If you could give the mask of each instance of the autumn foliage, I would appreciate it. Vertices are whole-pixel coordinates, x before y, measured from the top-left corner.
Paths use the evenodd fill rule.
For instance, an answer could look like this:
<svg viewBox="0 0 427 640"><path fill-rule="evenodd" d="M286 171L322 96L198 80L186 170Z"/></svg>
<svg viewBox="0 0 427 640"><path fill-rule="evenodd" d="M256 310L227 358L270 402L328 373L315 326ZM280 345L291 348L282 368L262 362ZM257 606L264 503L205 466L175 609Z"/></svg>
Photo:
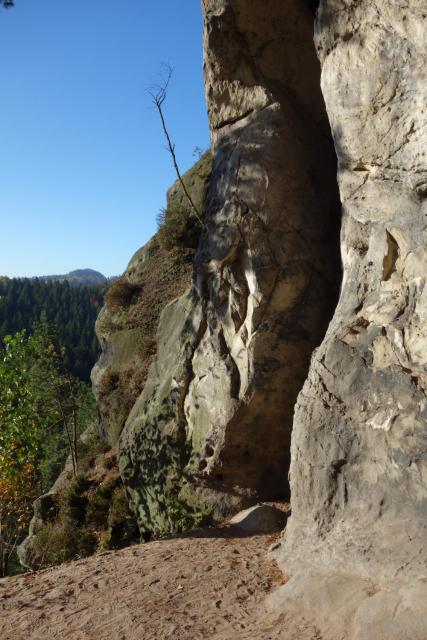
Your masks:
<svg viewBox="0 0 427 640"><path fill-rule="evenodd" d="M25 534L32 516L32 505L36 496L37 478L36 470L32 464L25 464L19 474L1 473L0 478L0 576L9 575L10 565L16 551L16 546Z"/></svg>
<svg viewBox="0 0 427 640"><path fill-rule="evenodd" d="M35 499L49 488L53 480L61 469L68 455L72 457L73 467L77 468L77 437L91 418L90 403L86 400L90 391L83 383L72 378L64 369L61 350L56 348L48 326L41 324L30 336L24 331L4 338L0 348L0 575L5 575L16 568L16 548L26 534L32 513L32 506Z"/></svg>

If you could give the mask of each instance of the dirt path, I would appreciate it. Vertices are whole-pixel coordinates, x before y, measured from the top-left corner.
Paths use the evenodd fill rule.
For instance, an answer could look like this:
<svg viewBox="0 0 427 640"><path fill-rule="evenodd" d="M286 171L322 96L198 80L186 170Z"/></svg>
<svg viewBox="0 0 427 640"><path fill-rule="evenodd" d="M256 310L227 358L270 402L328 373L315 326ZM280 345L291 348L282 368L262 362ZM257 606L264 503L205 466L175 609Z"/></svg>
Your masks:
<svg viewBox="0 0 427 640"><path fill-rule="evenodd" d="M197 531L191 535L140 545L74 562L41 572L0 580L0 637L4 640L195 640L203 639L230 640L247 638L265 640L282 638L287 640L319 638L314 633L303 630L291 632L284 618L269 620L262 606L263 598L276 586L283 583L284 577L266 552L272 536L239 537L225 528Z"/></svg>

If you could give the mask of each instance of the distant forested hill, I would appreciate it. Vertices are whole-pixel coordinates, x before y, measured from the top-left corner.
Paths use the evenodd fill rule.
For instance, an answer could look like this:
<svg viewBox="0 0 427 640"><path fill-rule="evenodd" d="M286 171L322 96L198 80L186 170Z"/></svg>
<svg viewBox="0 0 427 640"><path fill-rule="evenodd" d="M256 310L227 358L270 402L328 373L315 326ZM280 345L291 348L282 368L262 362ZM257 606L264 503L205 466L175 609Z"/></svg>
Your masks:
<svg viewBox="0 0 427 640"><path fill-rule="evenodd" d="M83 286L71 286L68 281L43 281L39 279L11 279L0 276L0 338L23 329L31 330L35 324L43 318L53 325L59 342L65 349L65 365L69 371L83 380L89 381L90 371L98 355L99 347L94 331L94 326L97 315L103 303L103 291L99 287Z"/></svg>
<svg viewBox="0 0 427 640"><path fill-rule="evenodd" d="M84 285L89 286L105 286L107 283L107 278L100 272L90 269L78 269L63 275L56 275L42 276L38 279L45 281L63 281L67 280L72 286Z"/></svg>

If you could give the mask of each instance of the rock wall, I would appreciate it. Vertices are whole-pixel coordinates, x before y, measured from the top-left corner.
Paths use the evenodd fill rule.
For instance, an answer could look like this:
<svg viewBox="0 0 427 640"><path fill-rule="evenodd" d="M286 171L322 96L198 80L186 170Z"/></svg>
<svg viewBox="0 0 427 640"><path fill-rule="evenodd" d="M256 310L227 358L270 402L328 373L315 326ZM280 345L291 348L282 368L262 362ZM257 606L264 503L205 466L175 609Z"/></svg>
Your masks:
<svg viewBox="0 0 427 640"><path fill-rule="evenodd" d="M393 0L322 0L316 24L315 41L322 68L322 85L338 158L338 177L343 209L341 248L344 266L343 286L336 312L323 343L313 357L309 375L296 405L291 464L292 512L281 557L285 570L295 576L281 593L288 611L293 601L297 612L318 619L331 637L349 637L353 639L421 639L426 637L427 511L427 289L427 242L426 225L427 203L427 54L427 6L424 0L397 2Z"/></svg>
<svg viewBox="0 0 427 640"><path fill-rule="evenodd" d="M286 2L246 0L207 0L203 2L206 91L213 146L213 168L205 209L205 224L195 259L192 288L163 311L157 336L158 350L143 392L129 417L120 440L120 469L142 529L155 534L172 531L198 521L206 515L219 517L259 498L287 497L290 439L294 402L307 374L311 352L321 341L336 302L340 275L338 252L339 200L336 182L336 161L320 87L320 70L312 41L313 13L308 3L298 0Z"/></svg>
<svg viewBox="0 0 427 640"><path fill-rule="evenodd" d="M148 537L188 528L208 518L219 518L257 500L287 497L292 424L291 468L292 514L276 553L290 580L269 598L271 608L313 622L324 640L425 640L427 605L427 231L427 130L427 8L425 0L241 0L203 0L206 93L212 137L213 159L205 157L185 178L199 196L198 205L205 219L199 240L178 185L171 190L163 230L133 258L123 277L111 289L97 326L104 352L92 375L105 438L119 449L120 472L142 533ZM341 250L344 272L338 301L340 201L336 183L336 157L342 209ZM41 501L33 527L44 524ZM313 45L313 17L316 9L315 41Z"/></svg>
<svg viewBox="0 0 427 640"><path fill-rule="evenodd" d="M209 192L207 222L195 263L195 281L206 325L192 362L193 376L185 403L186 414L199 469L208 482L216 480L227 487L245 487L261 496L286 495L290 434L295 400L305 378L311 352L323 336L336 300L340 271L336 247L338 232L339 205L335 175L335 161L323 101L319 87L319 70L312 42L313 16L304 2L246 1L204 1L205 31L204 38L206 93L214 150L213 173Z"/></svg>
<svg viewBox="0 0 427 640"><path fill-rule="evenodd" d="M101 435L111 446L115 446L131 410L144 387L149 369L156 352L156 333L161 312L166 305L184 292L191 283L192 264L200 228L193 216L189 212L182 188L177 181L167 192L167 209L160 215L162 223L159 230L149 242L135 253L122 276L112 284L106 296L106 302L96 322L96 333L102 349L101 355L92 371L92 386L97 402ZM211 154L208 150L183 177L185 184L198 209L203 210L211 171Z"/></svg>

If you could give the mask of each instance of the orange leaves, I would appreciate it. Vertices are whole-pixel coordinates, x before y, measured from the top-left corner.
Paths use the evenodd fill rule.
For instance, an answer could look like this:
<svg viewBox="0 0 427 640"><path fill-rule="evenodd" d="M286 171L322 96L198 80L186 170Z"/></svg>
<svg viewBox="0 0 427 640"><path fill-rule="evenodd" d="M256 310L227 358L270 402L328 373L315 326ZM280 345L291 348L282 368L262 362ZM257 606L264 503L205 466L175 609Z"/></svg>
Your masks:
<svg viewBox="0 0 427 640"><path fill-rule="evenodd" d="M0 517L3 525L13 519L20 523L21 526L26 526L32 512L32 504L36 496L34 491L36 474L34 468L30 465L24 465L22 469L22 473L12 479L8 476L4 475L0 476Z"/></svg>

